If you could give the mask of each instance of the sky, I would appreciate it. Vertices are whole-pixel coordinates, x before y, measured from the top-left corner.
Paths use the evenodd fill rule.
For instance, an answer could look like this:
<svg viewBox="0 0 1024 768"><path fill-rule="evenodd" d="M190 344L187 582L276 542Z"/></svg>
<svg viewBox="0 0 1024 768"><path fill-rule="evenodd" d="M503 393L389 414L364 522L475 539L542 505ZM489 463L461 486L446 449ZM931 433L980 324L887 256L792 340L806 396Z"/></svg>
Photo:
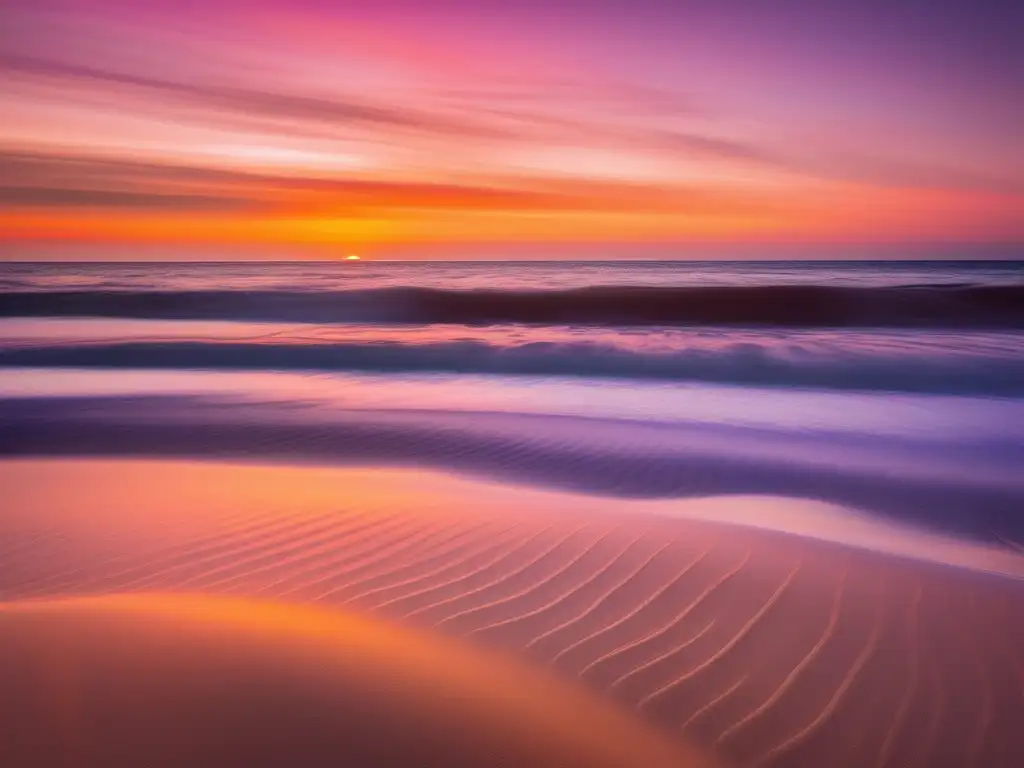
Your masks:
<svg viewBox="0 0 1024 768"><path fill-rule="evenodd" d="M477 244L535 247L584 244L874 246L896 254L904 244L990 245L1024 243L1024 45L1024 11L1019 4L994 0L447 0L221 0L35 0L4 7L0 47L0 249L21 254L14 244L142 244L185 247L307 245L384 255L419 248L471 254Z"/></svg>

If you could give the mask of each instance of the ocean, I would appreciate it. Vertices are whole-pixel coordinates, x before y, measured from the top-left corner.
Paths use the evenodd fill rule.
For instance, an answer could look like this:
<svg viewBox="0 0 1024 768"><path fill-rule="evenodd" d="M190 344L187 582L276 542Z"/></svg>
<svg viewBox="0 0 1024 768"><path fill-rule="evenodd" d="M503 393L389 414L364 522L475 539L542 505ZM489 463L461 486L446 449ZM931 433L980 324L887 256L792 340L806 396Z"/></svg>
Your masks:
<svg viewBox="0 0 1024 768"><path fill-rule="evenodd" d="M1024 533L1024 262L361 262L242 263L0 263L0 427L5 455L204 456L426 467L609 497L671 498L729 494L764 494L829 502L866 514L1016 548Z"/></svg>

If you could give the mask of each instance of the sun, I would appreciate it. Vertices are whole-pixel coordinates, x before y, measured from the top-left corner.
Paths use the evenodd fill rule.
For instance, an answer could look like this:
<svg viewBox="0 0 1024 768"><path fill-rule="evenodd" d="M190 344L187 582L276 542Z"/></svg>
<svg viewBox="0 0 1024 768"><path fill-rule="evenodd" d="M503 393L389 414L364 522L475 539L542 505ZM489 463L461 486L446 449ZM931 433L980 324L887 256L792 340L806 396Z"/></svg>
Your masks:
<svg viewBox="0 0 1024 768"><path fill-rule="evenodd" d="M344 258L347 260L359 260L362 258L358 255L352 254L353 255L348 255Z"/></svg>

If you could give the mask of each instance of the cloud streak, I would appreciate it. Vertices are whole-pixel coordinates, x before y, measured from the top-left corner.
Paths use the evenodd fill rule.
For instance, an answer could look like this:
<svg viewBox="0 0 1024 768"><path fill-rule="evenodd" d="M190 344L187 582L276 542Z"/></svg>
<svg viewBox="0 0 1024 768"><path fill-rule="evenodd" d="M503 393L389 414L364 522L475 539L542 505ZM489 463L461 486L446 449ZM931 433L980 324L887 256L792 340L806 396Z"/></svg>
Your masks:
<svg viewBox="0 0 1024 768"><path fill-rule="evenodd" d="M656 187L610 182L598 184L520 176L497 179L491 184L380 180L251 172L212 167L136 161L79 154L0 150L0 175L7 183L0 188L0 205L19 207L158 209L189 211L239 210L292 211L321 214L334 210L419 209L518 211L555 211L692 210L725 203L709 193L694 189L677 188L668 193Z"/></svg>
<svg viewBox="0 0 1024 768"><path fill-rule="evenodd" d="M75 0L48 0L11 13L13 34L0 41L0 72L10 97L0 133L0 204L13 231L49 232L63 216L74 231L131 232L136 237L178 232L258 233L262 221L279 236L327 237L360 220L372 231L427 231L436 239L476 236L592 238L606 232L655 238L688 233L841 238L1016 236L1024 194L1024 173L1011 160L1005 127L992 123L1003 81L981 82L963 98L962 83L944 79L941 60L909 61L905 32L876 48L872 18L891 19L883 7L868 9L848 40L844 13L748 10L747 25L735 25L703 0L677 7L616 1L579 10L571 35L554 35L561 11L501 2L435 15L430 8L388 0L358 12L278 0L195 11L158 3L141 12L102 2L83 10ZM954 44L958 29L944 29L939 50L975 51ZM957 66L965 79L986 70ZM821 56L834 47L842 61Z"/></svg>
<svg viewBox="0 0 1024 768"><path fill-rule="evenodd" d="M508 138L514 135L503 129L486 123L452 118L413 109L393 108L350 100L329 99L297 94L262 91L239 87L204 85L133 75L64 62L22 56L4 55L0 57L0 70L12 75L22 75L67 84L84 84L102 90L109 88L129 88L150 96L174 100L199 107L236 113L263 119L318 123L338 126L355 125L487 139Z"/></svg>

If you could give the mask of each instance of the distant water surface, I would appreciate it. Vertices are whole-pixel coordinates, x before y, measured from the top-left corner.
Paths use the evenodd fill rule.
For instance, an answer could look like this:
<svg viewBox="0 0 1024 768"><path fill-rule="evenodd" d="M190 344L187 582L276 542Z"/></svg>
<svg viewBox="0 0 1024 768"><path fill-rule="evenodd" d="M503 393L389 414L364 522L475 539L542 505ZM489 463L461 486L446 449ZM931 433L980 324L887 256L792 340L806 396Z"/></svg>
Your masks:
<svg viewBox="0 0 1024 768"><path fill-rule="evenodd" d="M705 287L744 287L786 285L812 285L846 287L874 287L920 285L1024 285L1024 261L598 261L485 261L366 261L355 262L333 261L253 262L164 262L0 263L0 291L106 290L137 291L240 290L334 291L361 288L416 287L443 289L536 290L562 290L596 286Z"/></svg>

